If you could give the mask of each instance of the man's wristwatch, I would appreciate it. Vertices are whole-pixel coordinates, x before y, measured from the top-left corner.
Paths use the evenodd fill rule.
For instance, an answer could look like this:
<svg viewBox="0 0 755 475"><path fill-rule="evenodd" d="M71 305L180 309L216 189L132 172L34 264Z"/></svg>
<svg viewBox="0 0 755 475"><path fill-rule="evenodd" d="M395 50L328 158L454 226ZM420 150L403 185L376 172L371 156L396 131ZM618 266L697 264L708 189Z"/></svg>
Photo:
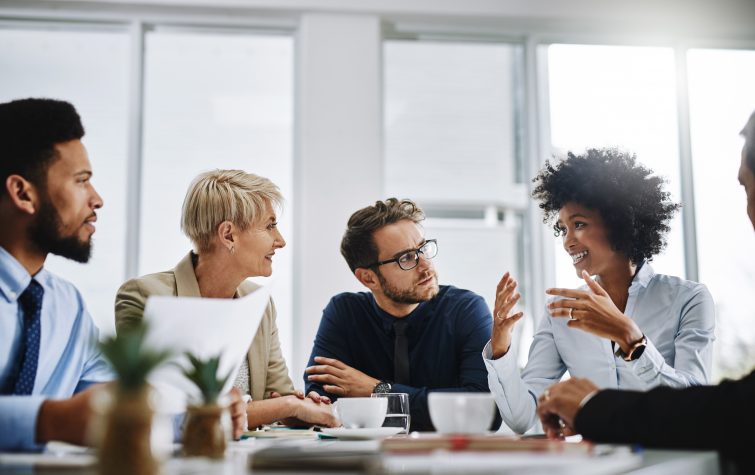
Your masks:
<svg viewBox="0 0 755 475"><path fill-rule="evenodd" d="M390 393L392 389L392 384L386 381L379 381L374 387L372 391L373 394L383 394Z"/></svg>
<svg viewBox="0 0 755 475"><path fill-rule="evenodd" d="M637 342L633 344L628 353L623 352L619 345L615 353L616 356L621 358L628 362L637 360L641 357L645 350L647 346L647 339L644 334L641 339Z"/></svg>

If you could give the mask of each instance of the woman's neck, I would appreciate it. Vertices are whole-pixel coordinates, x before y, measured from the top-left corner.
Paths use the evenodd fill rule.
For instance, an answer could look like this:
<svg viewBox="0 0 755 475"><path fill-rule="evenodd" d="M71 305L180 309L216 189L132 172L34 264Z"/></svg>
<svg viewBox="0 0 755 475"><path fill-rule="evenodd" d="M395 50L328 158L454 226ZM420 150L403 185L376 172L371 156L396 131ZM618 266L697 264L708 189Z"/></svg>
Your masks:
<svg viewBox="0 0 755 475"><path fill-rule="evenodd" d="M598 275L599 283L604 290L606 291L613 302L623 313L628 299L628 291L635 274L637 267L630 260L613 268L602 274Z"/></svg>
<svg viewBox="0 0 755 475"><path fill-rule="evenodd" d="M230 253L224 249L220 252L214 251L210 251L200 254L195 254L193 257L194 270L201 296L208 298L233 298L239 285L243 282L244 278L237 275L232 270L234 267L230 261Z"/></svg>

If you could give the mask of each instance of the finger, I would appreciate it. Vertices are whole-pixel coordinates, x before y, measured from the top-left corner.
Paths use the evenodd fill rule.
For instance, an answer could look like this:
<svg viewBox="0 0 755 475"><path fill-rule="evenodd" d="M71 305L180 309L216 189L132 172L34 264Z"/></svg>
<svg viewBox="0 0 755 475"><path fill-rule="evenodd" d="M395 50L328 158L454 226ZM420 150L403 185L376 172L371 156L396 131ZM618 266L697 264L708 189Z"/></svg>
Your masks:
<svg viewBox="0 0 755 475"><path fill-rule="evenodd" d="M578 319L574 319L572 320L568 320L567 322L567 326L571 328L577 329L588 332L593 333L591 332L590 331L590 327L582 320Z"/></svg>
<svg viewBox="0 0 755 475"><path fill-rule="evenodd" d="M523 317L523 312L519 312L506 318L501 320L508 326L512 326L517 322Z"/></svg>
<svg viewBox="0 0 755 475"><path fill-rule="evenodd" d="M306 368L305 372L309 374L338 374L337 368L333 366L325 364L311 366Z"/></svg>
<svg viewBox="0 0 755 475"><path fill-rule="evenodd" d="M331 400L328 396L322 396L321 394L320 398L320 402L327 405L331 404L332 401Z"/></svg>
<svg viewBox="0 0 755 475"><path fill-rule="evenodd" d="M281 394L275 391L271 391L270 396L271 400L273 398L277 398L281 397Z"/></svg>
<svg viewBox="0 0 755 475"><path fill-rule="evenodd" d="M570 308L558 308L554 309L549 310L551 316L561 318L569 318L576 319L578 310L573 310L573 308L570 312Z"/></svg>
<svg viewBox="0 0 755 475"><path fill-rule="evenodd" d="M504 303L499 311L501 317L507 316L521 298L521 294L517 293L511 297Z"/></svg>
<svg viewBox="0 0 755 475"><path fill-rule="evenodd" d="M336 385L324 385L323 388L326 392L340 396L342 396L346 395L346 391L341 387Z"/></svg>
<svg viewBox="0 0 755 475"><path fill-rule="evenodd" d="M298 389L294 391L294 395L299 399L303 399L305 398L304 393L302 390L298 390Z"/></svg>
<svg viewBox="0 0 755 475"><path fill-rule="evenodd" d="M607 295L606 291L593 279L592 279L587 271L583 269L582 273L582 277L585 282L590 290L597 295L601 295L603 296Z"/></svg>
<svg viewBox="0 0 755 475"><path fill-rule="evenodd" d="M569 308L577 309L581 310L587 308L587 301L583 300L569 298L554 300L548 303L548 308L551 309L566 308L568 312Z"/></svg>
<svg viewBox="0 0 755 475"><path fill-rule="evenodd" d="M317 356L313 359L318 363L332 366L339 369L344 369L349 367L340 361L334 358L323 357L321 356Z"/></svg>
<svg viewBox="0 0 755 475"><path fill-rule="evenodd" d="M550 295L554 295L572 298L588 298L588 293L584 291L574 289L556 288L550 288L546 290L546 294Z"/></svg>
<svg viewBox="0 0 755 475"><path fill-rule="evenodd" d="M496 293L498 293L501 289L505 287L508 282L510 277L510 273L507 271L502 277L498 284L496 289Z"/></svg>
<svg viewBox="0 0 755 475"><path fill-rule="evenodd" d="M311 381L323 383L341 384L345 381L335 376L330 374L317 374L315 375L309 375L307 380Z"/></svg>
<svg viewBox="0 0 755 475"><path fill-rule="evenodd" d="M497 301L503 301L511 295L519 284L513 279L511 279L503 288L497 290L496 297Z"/></svg>
<svg viewBox="0 0 755 475"><path fill-rule="evenodd" d="M321 397L318 392L312 391L307 395L308 398L317 403L320 403L321 401Z"/></svg>

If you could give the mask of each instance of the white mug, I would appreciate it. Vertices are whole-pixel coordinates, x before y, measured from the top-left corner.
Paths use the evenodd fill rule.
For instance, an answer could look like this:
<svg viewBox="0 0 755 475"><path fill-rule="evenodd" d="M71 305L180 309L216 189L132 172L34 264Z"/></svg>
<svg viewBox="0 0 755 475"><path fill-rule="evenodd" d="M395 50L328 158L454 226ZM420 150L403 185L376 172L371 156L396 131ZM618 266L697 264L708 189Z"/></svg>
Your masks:
<svg viewBox="0 0 755 475"><path fill-rule="evenodd" d="M339 398L334 405L335 414L345 428L376 428L381 427L386 416L387 408L387 400L383 398L359 397L351 398Z"/></svg>
<svg viewBox="0 0 755 475"><path fill-rule="evenodd" d="M431 419L437 431L442 433L477 434L488 431L493 421L495 406L492 394L479 392L470 393L448 392L431 392L428 396L428 403Z"/></svg>

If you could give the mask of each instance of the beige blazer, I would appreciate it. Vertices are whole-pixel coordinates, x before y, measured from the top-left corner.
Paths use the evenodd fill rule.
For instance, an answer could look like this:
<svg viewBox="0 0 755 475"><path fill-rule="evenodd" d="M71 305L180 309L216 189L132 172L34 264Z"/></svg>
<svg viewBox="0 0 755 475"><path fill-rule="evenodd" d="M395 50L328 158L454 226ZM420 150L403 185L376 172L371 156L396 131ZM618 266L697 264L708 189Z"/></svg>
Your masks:
<svg viewBox="0 0 755 475"><path fill-rule="evenodd" d="M115 315L116 331L119 332L142 319L147 296L156 295L201 297L192 261L191 252L179 262L173 270L148 275L127 281L119 288L115 302ZM294 388L281 352L276 321L276 311L272 298L266 309L257 332L247 355L251 378L250 385L252 400L261 400L269 397L272 391L285 395L293 393ZM238 287L236 295L240 297L249 294L260 286L246 280Z"/></svg>

